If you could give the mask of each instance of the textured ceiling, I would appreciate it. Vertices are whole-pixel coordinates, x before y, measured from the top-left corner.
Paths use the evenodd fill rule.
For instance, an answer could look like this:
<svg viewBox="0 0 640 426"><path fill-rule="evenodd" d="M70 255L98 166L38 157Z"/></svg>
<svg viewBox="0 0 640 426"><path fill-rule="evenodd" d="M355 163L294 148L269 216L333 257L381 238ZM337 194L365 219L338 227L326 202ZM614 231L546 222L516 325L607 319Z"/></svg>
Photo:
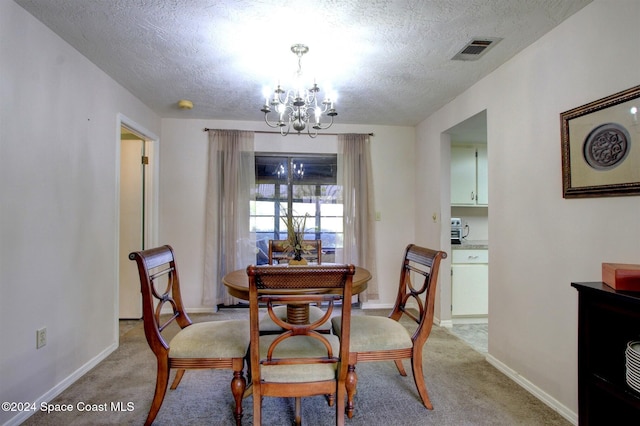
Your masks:
<svg viewBox="0 0 640 426"><path fill-rule="evenodd" d="M311 48L301 61L304 74L315 78L324 93L328 83L338 93L336 123L415 125L590 2L586 0L300 0L292 1L256 0L14 0L155 111L162 117L244 120L262 121L263 87L289 78L297 68L297 60L290 50L291 44L304 43ZM470 40L479 37L497 37L503 39L476 61L455 61L450 59ZM195 105L192 111L181 110L176 106L179 99L190 99Z"/></svg>

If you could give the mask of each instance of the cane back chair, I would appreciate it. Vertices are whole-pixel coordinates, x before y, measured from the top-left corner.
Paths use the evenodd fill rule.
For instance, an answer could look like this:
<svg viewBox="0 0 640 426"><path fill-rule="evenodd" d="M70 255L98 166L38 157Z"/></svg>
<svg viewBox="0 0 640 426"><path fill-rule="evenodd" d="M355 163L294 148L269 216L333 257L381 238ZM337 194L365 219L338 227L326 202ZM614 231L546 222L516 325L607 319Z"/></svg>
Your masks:
<svg viewBox="0 0 640 426"><path fill-rule="evenodd" d="M291 253L286 252L286 240L269 240L268 259L269 265L288 263ZM311 247L308 253L303 255L303 258L308 261L314 261L318 264L321 264L322 258L322 240L304 240L303 243L306 247ZM260 328L263 333L277 333L281 330L268 316L264 318ZM309 306L309 316L312 321L321 318L324 314L323 310L315 306ZM286 306L280 306L273 309L281 320L286 320L288 314ZM329 320L320 327L323 332L330 333L332 326Z"/></svg>
<svg viewBox="0 0 640 426"><path fill-rule="evenodd" d="M330 405L335 405L336 425L343 425L345 414L345 380L347 376L347 359L349 352L349 337L351 314L352 279L356 268L352 265L319 265L315 266L248 266L247 273L249 278L251 343L250 348L250 376L252 381L254 426L260 425L263 397L295 397L296 415L296 424L301 424L301 397L320 395L330 396ZM286 303L320 303L326 310L323 317L306 324L293 324L282 319L274 312L274 305ZM340 318L342 326L340 333L336 335L318 332L318 327L330 319L337 301L343 301ZM260 330L260 306L266 306L266 313L281 330L279 334L262 334Z"/></svg>

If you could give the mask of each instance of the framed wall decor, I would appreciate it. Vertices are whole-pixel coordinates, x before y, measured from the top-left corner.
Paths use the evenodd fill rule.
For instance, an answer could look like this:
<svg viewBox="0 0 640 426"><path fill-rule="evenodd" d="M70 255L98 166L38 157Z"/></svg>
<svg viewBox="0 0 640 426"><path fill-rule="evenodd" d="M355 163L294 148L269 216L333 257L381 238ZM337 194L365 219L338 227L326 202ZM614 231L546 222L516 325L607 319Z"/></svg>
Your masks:
<svg viewBox="0 0 640 426"><path fill-rule="evenodd" d="M640 85L573 109L560 114L563 182L563 198L574 198L639 195L640 191Z"/></svg>

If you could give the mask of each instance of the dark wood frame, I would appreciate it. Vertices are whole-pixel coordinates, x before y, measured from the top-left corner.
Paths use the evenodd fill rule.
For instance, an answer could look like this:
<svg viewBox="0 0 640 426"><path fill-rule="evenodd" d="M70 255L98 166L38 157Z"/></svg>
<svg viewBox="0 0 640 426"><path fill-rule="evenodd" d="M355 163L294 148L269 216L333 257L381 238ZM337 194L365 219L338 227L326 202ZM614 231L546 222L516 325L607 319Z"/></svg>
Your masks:
<svg viewBox="0 0 640 426"><path fill-rule="evenodd" d="M584 157L583 151L585 143L592 130L602 125L615 123L627 130L631 140L627 142L630 148L629 155L618 163L626 168L633 169L640 168L640 101L635 105L638 109L634 121L620 113L624 107L631 106L631 101L640 99L640 85L570 110L560 113L561 129L563 191L563 198L575 198L640 195L640 181L619 181L618 175L613 179L613 171L591 169ZM597 182L579 186L575 183L576 167L588 180ZM595 119L595 126L588 122ZM629 120L632 128L627 128ZM575 168L572 172L572 163Z"/></svg>

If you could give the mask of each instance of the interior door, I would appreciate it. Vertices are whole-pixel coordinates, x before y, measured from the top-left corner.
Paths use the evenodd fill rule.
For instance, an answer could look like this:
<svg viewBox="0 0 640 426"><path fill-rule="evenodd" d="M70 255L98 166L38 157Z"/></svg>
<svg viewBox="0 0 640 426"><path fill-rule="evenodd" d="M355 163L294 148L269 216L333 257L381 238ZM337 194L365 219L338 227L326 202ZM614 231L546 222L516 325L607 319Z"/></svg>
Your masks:
<svg viewBox="0 0 640 426"><path fill-rule="evenodd" d="M146 142L123 128L121 143L120 182L120 201L119 276L119 319L138 319L142 317L140 285L136 264L128 259L128 254L134 251L144 249L145 184L145 146Z"/></svg>

